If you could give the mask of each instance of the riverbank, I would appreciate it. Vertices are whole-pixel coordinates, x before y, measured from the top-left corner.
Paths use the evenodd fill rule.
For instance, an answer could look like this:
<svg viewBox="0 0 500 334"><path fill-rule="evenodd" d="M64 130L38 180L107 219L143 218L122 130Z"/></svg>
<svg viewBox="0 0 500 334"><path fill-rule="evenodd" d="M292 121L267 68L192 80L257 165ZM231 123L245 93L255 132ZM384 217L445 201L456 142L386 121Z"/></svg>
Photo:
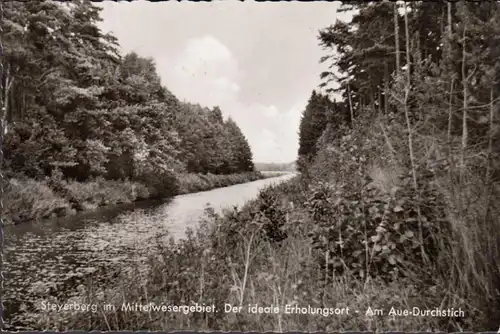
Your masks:
<svg viewBox="0 0 500 334"><path fill-rule="evenodd" d="M141 182L106 180L102 178L97 178L87 182L83 182L48 179L40 181L27 178L23 179L11 178L5 187L4 200L5 215L7 223L15 224L40 219L69 216L82 212L92 211L98 208L112 205L132 203L153 198L158 199L158 194ZM180 173L176 174L172 183L172 188L162 194L161 198L165 199L173 196L209 190L258 180L277 176L272 174L267 175L259 172L245 173L226 175Z"/></svg>

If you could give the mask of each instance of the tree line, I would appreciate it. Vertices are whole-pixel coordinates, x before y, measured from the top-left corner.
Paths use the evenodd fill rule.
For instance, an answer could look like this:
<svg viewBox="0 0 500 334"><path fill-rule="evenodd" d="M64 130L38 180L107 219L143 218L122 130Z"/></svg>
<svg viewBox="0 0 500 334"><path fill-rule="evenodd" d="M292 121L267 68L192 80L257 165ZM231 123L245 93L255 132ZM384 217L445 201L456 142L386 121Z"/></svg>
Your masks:
<svg viewBox="0 0 500 334"><path fill-rule="evenodd" d="M493 176L498 177L497 153L500 149L497 102L500 89L498 56L500 52L499 41L498 4L494 2L483 3L419 2L403 4L385 1L378 3L359 3L345 2L339 12L356 11L351 22L340 21L320 31L318 39L327 53L320 61L328 65L331 70L321 73L323 83L319 86L325 93L313 92L300 124L300 139L299 158L309 160L315 156L317 140L328 126L330 134L339 136L344 133L337 127L351 128L358 117L381 116L402 118L410 139L417 129L432 122L435 130L439 129L448 141L459 140L460 164L466 165L467 150L472 147L484 149L489 158L488 165ZM341 94L342 101L331 101L327 95L333 92Z"/></svg>
<svg viewBox="0 0 500 334"><path fill-rule="evenodd" d="M413 276L414 283L425 279L430 284L442 285L478 310L477 322L490 329L498 327L500 300L496 287L500 286L500 271L495 264L500 255L498 204L500 200L500 119L499 115L500 83L500 4L496 2L393 2L387 1L367 3L344 1L338 12L350 11L354 14L349 22L339 21L319 31L318 39L326 54L320 60L330 68L321 74L322 84L312 94L302 117L299 133L298 165L303 177L309 180L309 189L315 189L314 203L323 198L333 183L341 197L337 202L350 207L327 212L349 214L348 225L353 227L357 222L366 229L373 228L373 248L386 263L379 270L395 273L394 269L403 263L401 256L407 251L413 267L418 268L419 277ZM354 227L341 237L352 248L350 254L363 253L362 238ZM329 249L333 257L348 253L348 249L324 245L322 250ZM353 270L364 276L367 270L353 259ZM413 238L413 249L404 251L404 241ZM340 94L340 101L333 100L328 96L332 93ZM398 218L388 218L393 205ZM323 235L328 235L331 226L325 223ZM386 203L385 209L379 212L378 203ZM333 209L329 203L324 209Z"/></svg>
<svg viewBox="0 0 500 334"><path fill-rule="evenodd" d="M296 170L296 164L295 162L285 163L260 163L256 162L255 165L256 170L263 171L289 171L291 172Z"/></svg>
<svg viewBox="0 0 500 334"><path fill-rule="evenodd" d="M10 176L43 179L59 172L64 178L84 182L97 177L113 180L135 180L144 182L169 180L174 173L202 173L223 174L242 173L254 170L250 146L238 125L230 118L224 120L219 107L209 108L181 101L162 84L153 59L142 57L133 52L122 56L118 50L118 40L111 34L105 34L98 27L101 9L86 0L79 0L68 3L49 1L23 2L9 2L4 4L4 57L3 94L6 110L3 116L7 129L4 145L5 166Z"/></svg>

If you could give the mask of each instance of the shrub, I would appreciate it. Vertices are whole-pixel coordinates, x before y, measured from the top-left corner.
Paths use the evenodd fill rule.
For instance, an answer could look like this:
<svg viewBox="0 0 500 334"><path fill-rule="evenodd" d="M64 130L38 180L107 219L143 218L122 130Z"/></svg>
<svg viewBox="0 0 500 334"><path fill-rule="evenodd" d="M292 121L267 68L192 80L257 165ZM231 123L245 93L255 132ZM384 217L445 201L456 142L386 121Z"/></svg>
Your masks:
<svg viewBox="0 0 500 334"><path fill-rule="evenodd" d="M167 170L159 168L154 168L149 165L138 171L136 177L133 179L145 185L148 189L149 193L149 197L153 199L166 198L175 195L178 191L178 183L174 172Z"/></svg>
<svg viewBox="0 0 500 334"><path fill-rule="evenodd" d="M16 222L20 222L34 219L47 218L53 215L61 215L70 210L70 205L68 201L57 194L51 189L45 181L38 181L31 179L10 179L6 187L4 197L5 213L9 221Z"/></svg>

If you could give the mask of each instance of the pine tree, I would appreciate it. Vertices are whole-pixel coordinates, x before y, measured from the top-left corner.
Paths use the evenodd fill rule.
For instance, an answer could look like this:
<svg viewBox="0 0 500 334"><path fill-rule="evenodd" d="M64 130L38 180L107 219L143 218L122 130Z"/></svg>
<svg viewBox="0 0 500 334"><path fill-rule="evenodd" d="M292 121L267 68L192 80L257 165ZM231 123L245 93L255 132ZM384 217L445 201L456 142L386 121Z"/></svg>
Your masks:
<svg viewBox="0 0 500 334"><path fill-rule="evenodd" d="M224 125L226 129L232 153L232 157L231 168L236 172L248 172L254 170L253 158L252 154L251 149L246 139L241 130L230 116L226 121Z"/></svg>
<svg viewBox="0 0 500 334"><path fill-rule="evenodd" d="M326 127L328 120L332 119L335 111L334 103L326 96L324 96L313 91L302 116L299 131L299 147L298 151L299 159L299 170L304 170L305 164L312 162L317 152L317 142Z"/></svg>

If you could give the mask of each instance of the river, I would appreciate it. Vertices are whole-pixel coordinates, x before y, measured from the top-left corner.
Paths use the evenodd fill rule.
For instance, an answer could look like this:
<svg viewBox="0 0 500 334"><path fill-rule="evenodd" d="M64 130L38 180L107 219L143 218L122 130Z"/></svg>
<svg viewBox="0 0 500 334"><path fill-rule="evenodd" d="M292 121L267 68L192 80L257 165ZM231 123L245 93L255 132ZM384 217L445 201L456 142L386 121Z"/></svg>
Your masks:
<svg viewBox="0 0 500 334"><path fill-rule="evenodd" d="M278 183L291 179L295 174L291 173L284 175L208 191L177 196L167 202L149 201L105 208L92 212L64 218L27 223L5 227L4 275L5 279L3 300L5 309L4 316L7 329L25 329L19 317L24 312L37 312L30 301L43 296L52 296L56 298L65 298L78 293L76 289L82 277L91 276L105 276L106 269L118 264L142 262L154 248L158 239L166 241L170 238L178 239L183 237L187 227L195 229L208 204L218 212L225 208L235 206L240 207L248 201L256 197L261 189L273 183Z"/></svg>

